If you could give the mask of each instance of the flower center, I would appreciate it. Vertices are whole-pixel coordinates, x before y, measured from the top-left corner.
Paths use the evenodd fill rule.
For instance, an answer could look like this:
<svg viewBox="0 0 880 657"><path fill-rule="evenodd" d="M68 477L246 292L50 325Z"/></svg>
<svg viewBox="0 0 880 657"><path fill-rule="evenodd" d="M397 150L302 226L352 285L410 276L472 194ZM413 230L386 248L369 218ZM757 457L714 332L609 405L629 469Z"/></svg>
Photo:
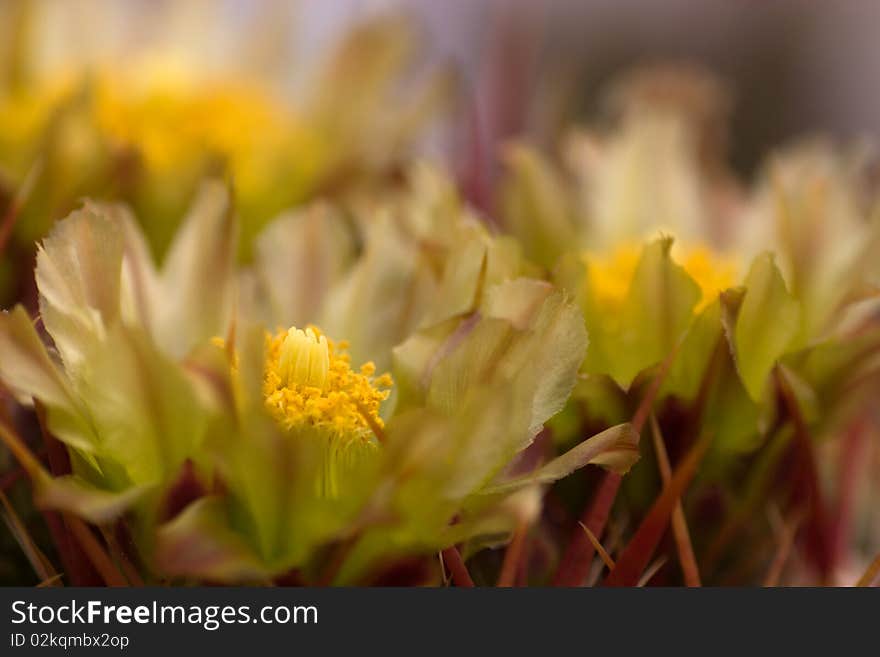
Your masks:
<svg viewBox="0 0 880 657"><path fill-rule="evenodd" d="M393 383L389 373L375 377L375 365L371 362L364 363L358 371L352 370L344 341L336 344L314 326L303 330L293 327L275 335L267 334L267 352L264 379L265 404L270 414L286 429L318 428L328 431L328 436L348 444L354 441L371 441L376 428L381 429L384 425L379 413L381 404L390 394L389 389Z"/></svg>
<svg viewBox="0 0 880 657"><path fill-rule="evenodd" d="M588 264L591 289L596 299L601 305L615 307L621 305L628 294L642 251L642 245L635 243L624 243L615 248L609 255L587 254L585 258ZM694 312L700 311L717 298L718 294L736 284L738 268L735 259L729 256L717 253L707 246L702 244L680 247L677 242L673 247L673 260L682 267L701 289L702 296Z"/></svg>
<svg viewBox="0 0 880 657"><path fill-rule="evenodd" d="M732 256L717 253L705 245L696 245L684 251L679 263L701 288L702 296L696 307L695 312L700 311L714 301L721 292L737 285L739 268L736 259ZM675 257L675 246L673 246L673 254Z"/></svg>
<svg viewBox="0 0 880 657"><path fill-rule="evenodd" d="M312 387L324 390L327 382L330 363L329 346L325 336L317 334L313 328L307 328L305 331L292 327L288 331L281 344L280 354L278 364L278 373L283 386L290 388L298 385Z"/></svg>

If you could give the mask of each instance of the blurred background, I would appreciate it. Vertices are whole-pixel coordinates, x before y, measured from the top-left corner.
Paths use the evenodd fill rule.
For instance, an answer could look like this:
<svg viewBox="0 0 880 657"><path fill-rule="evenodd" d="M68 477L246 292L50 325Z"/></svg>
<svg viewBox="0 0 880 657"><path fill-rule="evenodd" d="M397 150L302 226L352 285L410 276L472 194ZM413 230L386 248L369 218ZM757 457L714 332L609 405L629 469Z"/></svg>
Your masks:
<svg viewBox="0 0 880 657"><path fill-rule="evenodd" d="M293 94L308 81L302 73L353 24L380 14L401 11L412 16L421 33L417 46L425 64L449 64L458 74L477 109L483 139L494 139L529 130L538 139L566 118L595 118L601 111L602 89L621 72L649 61L696 62L728 84L733 135L729 154L739 170L749 173L766 150L796 135L821 131L847 140L880 132L880 88L875 84L880 45L875 33L880 17L880 4L871 0L834 3L817 0L666 0L662 3L651 0L342 0L309 3L236 0L175 2L171 0L49 0L27 3L38 8L26 30L9 17L18 1L1 0L5 15L0 28L0 47L7 49L38 32L37 56L28 64L43 73L57 67L131 59L133 53L162 49L219 73L263 70Z"/></svg>
<svg viewBox="0 0 880 657"><path fill-rule="evenodd" d="M731 98L731 156L738 169L749 172L767 150L799 134L821 132L845 139L877 135L880 128L880 91L877 81L880 44L874 30L880 19L880 3L864 0L835 3L810 0L700 0L666 0L583 0L447 2L420 1L410 6L425 19L438 57L452 56L471 81L485 92L489 89L477 82L494 73L496 86L505 78L509 92L524 99L555 98L558 110L582 119L597 116L604 88L621 73L640 65L662 61L695 63L716 74L728 86ZM528 116L517 116L513 108L506 130L520 130L537 120L535 113L544 109L530 105Z"/></svg>

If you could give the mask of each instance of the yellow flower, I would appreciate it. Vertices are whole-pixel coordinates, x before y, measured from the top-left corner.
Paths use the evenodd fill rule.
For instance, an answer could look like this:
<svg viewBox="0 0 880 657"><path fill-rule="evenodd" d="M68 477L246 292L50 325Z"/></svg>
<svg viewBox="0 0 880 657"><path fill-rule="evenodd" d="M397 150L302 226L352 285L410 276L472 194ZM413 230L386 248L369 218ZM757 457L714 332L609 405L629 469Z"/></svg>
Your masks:
<svg viewBox="0 0 880 657"><path fill-rule="evenodd" d="M607 254L589 253L583 256L588 268L593 295L603 307L619 308L624 301L630 288L643 248L642 243L630 242L621 244ZM700 288L701 298L693 312L699 312L717 298L720 292L737 284L739 268L735 258L727 254L719 253L704 244L697 244L681 247L676 243L673 247L672 258L681 266Z"/></svg>
<svg viewBox="0 0 880 657"><path fill-rule="evenodd" d="M241 170L250 153L267 151L270 144L278 144L296 123L293 111L261 85L236 81L202 82L191 80L179 82L161 72L139 90L132 91L111 74L100 79L97 90L96 112L99 124L110 139L122 146L135 145L144 157L149 168L161 171L172 171L182 163L204 153L229 159L235 173L250 173Z"/></svg>
<svg viewBox="0 0 880 657"><path fill-rule="evenodd" d="M173 3L150 20L159 32L151 39L136 28L138 45L124 37L73 49L66 47L77 40L64 29L47 40L41 29L20 31L34 35L11 44L11 57L24 65L14 85L0 78L0 176L5 187L15 190L36 170L36 187L16 226L16 244L24 250L46 233L59 212L75 206L78 198L94 196L127 202L144 225L152 251L161 258L172 241L178 221L199 181L207 175L225 178L234 184L236 210L242 219L239 257L249 261L253 238L278 213L321 195L339 197L385 186L451 90L445 75L433 74L420 78L402 99L397 86L410 64L411 35L409 25L398 19L379 19L354 27L307 71L254 54L282 52L281 43L271 45L263 31L235 30L201 17L193 28L211 44L209 57L189 38L178 44L168 26L193 20L186 9L178 19L176 7L187 3ZM61 26L71 25L68 5L17 12ZM122 10L118 20L126 25L138 15ZM290 82L301 75L308 79L294 91ZM276 11L286 14L288 7L268 10L262 21Z"/></svg>

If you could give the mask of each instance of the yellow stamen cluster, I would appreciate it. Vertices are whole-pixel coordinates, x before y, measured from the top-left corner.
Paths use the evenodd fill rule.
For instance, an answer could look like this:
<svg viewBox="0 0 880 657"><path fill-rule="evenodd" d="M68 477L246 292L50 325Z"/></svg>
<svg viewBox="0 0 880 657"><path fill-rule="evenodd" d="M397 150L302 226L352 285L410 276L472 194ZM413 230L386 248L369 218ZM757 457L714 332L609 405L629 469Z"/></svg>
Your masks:
<svg viewBox="0 0 880 657"><path fill-rule="evenodd" d="M642 244L626 243L619 246L608 255L587 255L586 260L589 267L591 290L598 303L604 306L615 307L620 305L628 294L642 251ZM681 266L701 288L702 296L695 310L700 311L717 297L720 292L736 284L738 268L734 260L729 257L716 253L706 246L680 247L676 243L673 247L673 260Z"/></svg>
<svg viewBox="0 0 880 657"><path fill-rule="evenodd" d="M389 387L393 384L390 375L375 376L375 365L371 362L364 363L357 372L352 370L344 341L336 344L313 326L303 330L294 328L273 335L267 334L267 352L264 383L265 404L269 412L284 428L291 429L314 427L328 431L333 437L347 442L372 439L373 430L384 426L379 413L381 404L389 395Z"/></svg>

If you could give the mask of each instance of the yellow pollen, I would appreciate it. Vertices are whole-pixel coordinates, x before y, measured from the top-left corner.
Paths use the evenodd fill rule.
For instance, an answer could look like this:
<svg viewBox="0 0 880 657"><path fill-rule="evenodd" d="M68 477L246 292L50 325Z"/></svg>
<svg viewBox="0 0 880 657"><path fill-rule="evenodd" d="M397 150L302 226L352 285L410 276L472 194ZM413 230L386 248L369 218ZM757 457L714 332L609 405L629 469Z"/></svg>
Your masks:
<svg viewBox="0 0 880 657"><path fill-rule="evenodd" d="M325 430L335 439L341 439L343 443L372 440L372 427L384 428L379 412L382 401L387 399L392 382L390 375L375 376L375 364L367 362L356 371L352 370L348 354L339 346L322 334L318 328L312 327L302 330L294 328L266 337L266 363L264 377L264 394L266 407L271 415L288 430L313 427Z"/></svg>
<svg viewBox="0 0 880 657"><path fill-rule="evenodd" d="M615 248L610 255L589 254L584 257L587 262L592 293L600 305L613 308L621 306L628 293L642 252L642 245L635 243L624 243ZM680 247L677 243L673 245L673 260L683 268L700 287L702 295L694 312L699 312L714 300L720 292L736 285L738 268L735 259L729 256L716 253L707 246L700 244L688 247Z"/></svg>

